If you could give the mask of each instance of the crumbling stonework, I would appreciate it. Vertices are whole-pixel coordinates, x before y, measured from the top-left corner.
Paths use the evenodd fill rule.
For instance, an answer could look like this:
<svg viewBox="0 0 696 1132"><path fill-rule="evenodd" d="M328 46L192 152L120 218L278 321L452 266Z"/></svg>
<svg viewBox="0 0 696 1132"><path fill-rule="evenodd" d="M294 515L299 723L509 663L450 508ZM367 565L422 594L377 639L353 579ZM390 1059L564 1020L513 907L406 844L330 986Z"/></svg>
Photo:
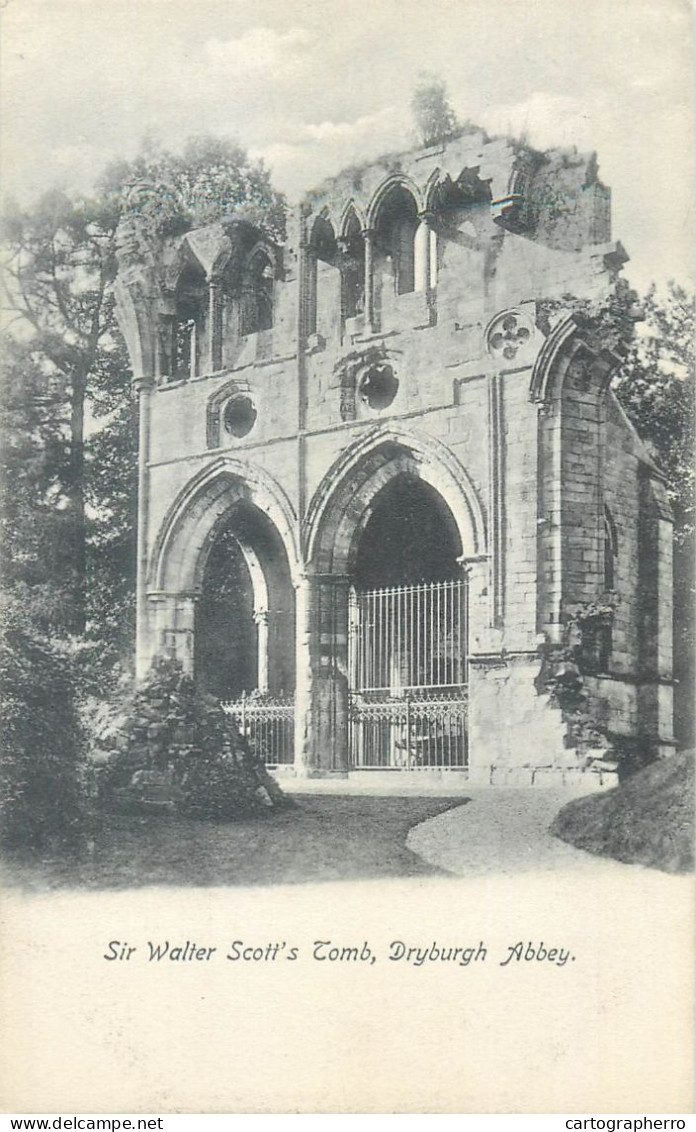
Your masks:
<svg viewBox="0 0 696 1132"><path fill-rule="evenodd" d="M296 693L295 773L346 773L356 765L350 714L356 688L353 612L363 576L375 587L441 581L421 563L411 576L382 581L364 560L369 537L397 487L432 502L467 592L465 670L456 693L468 697L466 756L456 765L483 781L527 781L582 768L559 709L536 686L543 642L558 642L578 608L615 593L615 612L584 645L588 687L608 735L641 736L657 751L671 746L671 519L661 477L609 388L629 326L595 315L610 306L627 254L610 236L609 191L598 181L596 159L571 152L535 153L524 146L469 133L454 140L345 172L308 195L292 217L286 246L275 247L253 226L233 219L168 240L150 237L133 209L121 225L122 266L116 285L120 321L129 346L140 404L138 667L142 674L157 653L174 655L193 672L205 629L201 603L210 551L223 528L231 532L239 547L256 634L254 668L263 694ZM392 700L404 695L398 660L385 691ZM431 647L451 664L451 635ZM426 766L426 756L411 753L407 765Z"/></svg>

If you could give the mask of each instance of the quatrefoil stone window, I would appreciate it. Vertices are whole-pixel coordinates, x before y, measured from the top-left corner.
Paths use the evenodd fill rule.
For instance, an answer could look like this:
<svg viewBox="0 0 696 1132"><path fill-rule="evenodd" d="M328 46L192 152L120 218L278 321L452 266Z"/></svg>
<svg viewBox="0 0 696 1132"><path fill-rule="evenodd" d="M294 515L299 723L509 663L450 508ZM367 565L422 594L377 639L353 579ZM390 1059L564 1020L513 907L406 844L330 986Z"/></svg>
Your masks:
<svg viewBox="0 0 696 1132"><path fill-rule="evenodd" d="M490 326L487 337L487 348L492 357L508 360L514 359L520 349L527 344L532 334L531 325L525 317L516 312L505 312L497 317Z"/></svg>

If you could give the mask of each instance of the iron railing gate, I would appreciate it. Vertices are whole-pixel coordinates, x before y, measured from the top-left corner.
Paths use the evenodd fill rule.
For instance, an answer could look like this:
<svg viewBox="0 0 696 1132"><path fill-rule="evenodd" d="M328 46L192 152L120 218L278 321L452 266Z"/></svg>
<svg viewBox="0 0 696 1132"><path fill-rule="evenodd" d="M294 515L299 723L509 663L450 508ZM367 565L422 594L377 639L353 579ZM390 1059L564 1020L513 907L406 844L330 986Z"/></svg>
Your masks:
<svg viewBox="0 0 696 1132"><path fill-rule="evenodd" d="M233 717L251 749L270 768L292 765L294 760L295 701L293 696L273 697L267 696L259 697L243 695L239 700L222 702L221 706L224 711Z"/></svg>
<svg viewBox="0 0 696 1132"><path fill-rule="evenodd" d="M446 582L387 588L352 594L350 630L350 705L351 759L354 769L420 769L461 770L467 767L467 589L465 581Z"/></svg>

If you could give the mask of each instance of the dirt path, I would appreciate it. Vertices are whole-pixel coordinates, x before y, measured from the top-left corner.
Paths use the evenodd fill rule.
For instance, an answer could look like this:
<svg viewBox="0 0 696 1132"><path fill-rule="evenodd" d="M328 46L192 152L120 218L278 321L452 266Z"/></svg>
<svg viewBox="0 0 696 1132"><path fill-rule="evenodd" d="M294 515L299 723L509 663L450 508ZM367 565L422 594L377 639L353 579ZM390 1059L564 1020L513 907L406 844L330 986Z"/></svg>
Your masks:
<svg viewBox="0 0 696 1132"><path fill-rule="evenodd" d="M558 810L575 795L566 789L473 789L469 791L470 803L429 819L412 829L407 838L408 847L429 863L455 874L474 876L489 873L510 874L556 870L613 874L626 873L637 867L596 856L571 847L548 833L548 828Z"/></svg>

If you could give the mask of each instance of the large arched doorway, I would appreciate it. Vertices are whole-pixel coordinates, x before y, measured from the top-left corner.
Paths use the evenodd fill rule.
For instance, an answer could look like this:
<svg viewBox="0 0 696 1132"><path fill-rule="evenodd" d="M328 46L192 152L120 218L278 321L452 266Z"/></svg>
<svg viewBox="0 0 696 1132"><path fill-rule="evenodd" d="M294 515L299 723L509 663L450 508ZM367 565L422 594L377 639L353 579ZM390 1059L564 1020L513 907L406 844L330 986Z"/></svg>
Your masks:
<svg viewBox="0 0 696 1132"><path fill-rule="evenodd" d="M351 756L354 767L362 769L464 769L467 762L466 723L467 654L467 586L458 562L463 550L454 515L434 487L405 473L392 479L373 502L368 519L357 543L350 611Z"/></svg>
<svg viewBox="0 0 696 1132"><path fill-rule="evenodd" d="M464 467L440 441L420 430L395 428L391 423L368 431L339 457L318 488L308 511L306 543L311 585L309 600L303 599L302 619L312 640L311 667L306 676L306 707L299 712L298 755L307 765L335 769L461 769L467 765L466 719L468 683L468 580L486 560L485 522L477 493ZM474 631L479 632L481 587L477 580Z"/></svg>
<svg viewBox="0 0 696 1132"><path fill-rule="evenodd" d="M294 530L294 512L280 485L264 470L226 455L217 459L191 480L172 506L156 541L149 574L149 616L145 629L149 658L143 649L143 662L159 653L177 658L203 689L215 694L238 721L252 744L270 765L291 764L294 756L295 602L299 558Z"/></svg>

